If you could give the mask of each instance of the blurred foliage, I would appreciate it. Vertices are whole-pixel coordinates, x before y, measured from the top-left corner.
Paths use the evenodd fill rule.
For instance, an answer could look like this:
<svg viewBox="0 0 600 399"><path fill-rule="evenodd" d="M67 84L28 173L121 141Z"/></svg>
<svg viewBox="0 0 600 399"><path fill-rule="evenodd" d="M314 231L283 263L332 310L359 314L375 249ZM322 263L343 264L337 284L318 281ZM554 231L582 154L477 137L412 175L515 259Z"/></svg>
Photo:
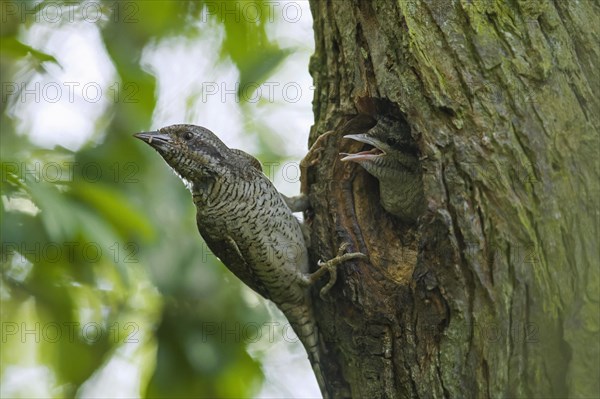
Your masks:
<svg viewBox="0 0 600 399"><path fill-rule="evenodd" d="M2 245L1 252L2 284L0 288L2 331L2 342L0 379L4 395L69 397L89 395L98 381L119 381L109 373L130 371L123 378L138 389L128 396L169 397L247 397L255 393L263 377L259 366L247 353L244 340L223 340L219 334L202 335L208 325L232 326L237 322L267 320L264 307L250 306L243 296L247 292L205 248L196 230L193 205L188 191L152 150L131 138L132 133L149 129L156 101L156 80L139 66L142 51L147 44L165 37L189 34L190 22L208 12L224 26L226 34L221 56L229 56L240 70L241 87L246 81L263 82L289 53L267 40L264 20L255 22L242 18L223 18L223 3L186 1L118 2L101 2L104 18L96 23L105 47L121 82L135 82L139 91L135 102L116 102L110 105L89 142L76 152L57 147L49 151L32 145L10 111L10 97L2 93L1 147L2 185L0 208ZM45 2L1 2L0 71L3 83L32 77L50 63L61 63L60 54L48 54L21 41L24 30L39 20L35 11L42 9ZM39 394L33 380L51 388ZM129 363L129 367L113 368L119 358ZM102 173L90 176L90 164ZM110 387L116 392L120 392L119 384Z"/></svg>

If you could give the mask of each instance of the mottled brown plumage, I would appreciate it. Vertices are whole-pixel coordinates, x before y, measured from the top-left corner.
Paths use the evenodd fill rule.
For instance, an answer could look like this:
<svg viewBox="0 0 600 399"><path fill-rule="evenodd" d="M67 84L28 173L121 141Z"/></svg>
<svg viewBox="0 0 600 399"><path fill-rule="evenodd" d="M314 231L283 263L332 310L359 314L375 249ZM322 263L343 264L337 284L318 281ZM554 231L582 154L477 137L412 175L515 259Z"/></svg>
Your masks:
<svg viewBox="0 0 600 399"><path fill-rule="evenodd" d="M151 145L180 176L191 190L197 211L197 223L200 233L213 253L242 281L265 298L272 300L283 312L307 350L322 391L325 393L317 347L318 338L307 286L321 276L326 268L330 268L343 261L355 258L364 258L363 254L344 254L326 263L325 267L313 274L309 274L308 252L299 221L294 216L283 197L262 172L259 161L243 151L229 148L209 130L202 127L190 125L173 125L154 132L140 133L135 136Z"/></svg>

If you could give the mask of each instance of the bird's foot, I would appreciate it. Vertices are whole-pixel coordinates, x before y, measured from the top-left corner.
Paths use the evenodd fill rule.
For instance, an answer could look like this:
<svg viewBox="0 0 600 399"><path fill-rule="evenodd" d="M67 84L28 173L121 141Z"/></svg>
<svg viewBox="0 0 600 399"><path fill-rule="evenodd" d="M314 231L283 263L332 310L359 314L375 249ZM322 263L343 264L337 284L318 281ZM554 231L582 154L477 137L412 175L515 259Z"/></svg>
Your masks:
<svg viewBox="0 0 600 399"><path fill-rule="evenodd" d="M337 279L337 266L340 264L350 260L357 259L367 260L369 258L364 254L359 252L345 253L345 252L349 245L348 243L344 243L339 248L337 256L325 262L319 261L318 263L319 269L311 274L305 275L305 282L309 285L313 284L326 273L328 272L330 276L329 280L320 291L320 295L323 300L324 298L335 283Z"/></svg>
<svg viewBox="0 0 600 399"><path fill-rule="evenodd" d="M280 193L281 196L286 204L292 212L304 212L310 207L310 203L307 195L303 194L291 197L288 197Z"/></svg>

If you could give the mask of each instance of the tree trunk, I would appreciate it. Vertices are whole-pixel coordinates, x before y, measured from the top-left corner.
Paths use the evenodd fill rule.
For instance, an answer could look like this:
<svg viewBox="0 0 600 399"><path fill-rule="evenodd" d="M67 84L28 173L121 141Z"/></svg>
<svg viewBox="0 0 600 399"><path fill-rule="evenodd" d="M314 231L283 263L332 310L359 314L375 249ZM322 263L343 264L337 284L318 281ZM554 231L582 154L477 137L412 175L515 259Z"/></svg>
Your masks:
<svg viewBox="0 0 600 399"><path fill-rule="evenodd" d="M311 152L303 178L303 190L309 194L313 210L305 216L311 228L312 260L331 258L343 242L368 255L370 262L350 262L339 267L338 279L325 302L315 294L316 315L321 333L323 366L329 396L337 398L599 397L599 286L598 260L599 180L598 156L600 124L598 97L598 5L592 1L494 1L472 0L328 1L312 0L316 48L310 67L316 86L314 102L315 123L310 136ZM406 225L380 208L378 181L356 164L340 162L339 152L358 152L361 144L341 138L344 134L364 132L384 117L405 122L419 151L427 209L414 226Z"/></svg>

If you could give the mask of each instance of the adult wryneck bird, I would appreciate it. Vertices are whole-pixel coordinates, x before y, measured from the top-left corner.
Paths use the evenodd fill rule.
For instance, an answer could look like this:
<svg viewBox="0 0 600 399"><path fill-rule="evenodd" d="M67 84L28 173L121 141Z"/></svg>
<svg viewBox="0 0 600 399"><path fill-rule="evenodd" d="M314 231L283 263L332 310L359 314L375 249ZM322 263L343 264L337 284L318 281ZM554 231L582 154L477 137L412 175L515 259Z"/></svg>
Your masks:
<svg viewBox="0 0 600 399"><path fill-rule="evenodd" d="M153 147L190 188L197 211L197 225L200 233L213 253L220 258L227 268L251 288L264 297L273 301L283 312L306 349L323 395L328 396L322 374L319 355L317 326L314 319L308 287L327 271L331 271L331 280L323 289L333 286L336 264L353 259L366 259L365 255L358 253L341 253L329 261L318 265L322 267L310 275L308 251L300 224L294 216L285 199L262 172L259 161L243 151L229 148L211 131L202 127L182 124L163 128L158 131L139 133L134 136Z"/></svg>

